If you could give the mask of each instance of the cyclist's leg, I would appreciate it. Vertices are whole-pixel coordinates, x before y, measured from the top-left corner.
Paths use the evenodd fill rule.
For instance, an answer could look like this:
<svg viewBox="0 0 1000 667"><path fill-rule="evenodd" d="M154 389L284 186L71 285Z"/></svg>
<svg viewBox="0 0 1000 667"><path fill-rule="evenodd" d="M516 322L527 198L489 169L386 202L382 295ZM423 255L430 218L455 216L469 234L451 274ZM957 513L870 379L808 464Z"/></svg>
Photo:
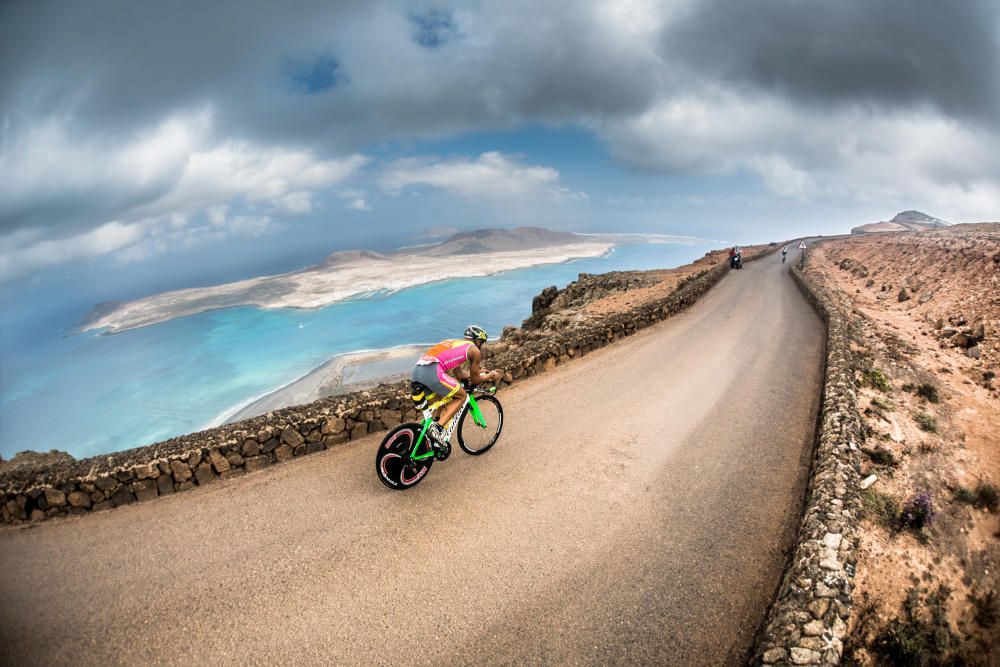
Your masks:
<svg viewBox="0 0 1000 667"><path fill-rule="evenodd" d="M440 364L434 363L430 364L418 364L413 371L412 379L423 384L436 394L443 405L438 411L436 421L442 425L446 424L465 400L465 392L457 381L441 369ZM452 400L457 398L461 400Z"/></svg>
<svg viewBox="0 0 1000 667"><path fill-rule="evenodd" d="M444 397L451 397L451 400L443 406L438 416L437 421L442 427L446 427L449 422L454 416L464 403L466 398L466 392L458 382L437 365L437 377L439 384L448 389L440 395Z"/></svg>

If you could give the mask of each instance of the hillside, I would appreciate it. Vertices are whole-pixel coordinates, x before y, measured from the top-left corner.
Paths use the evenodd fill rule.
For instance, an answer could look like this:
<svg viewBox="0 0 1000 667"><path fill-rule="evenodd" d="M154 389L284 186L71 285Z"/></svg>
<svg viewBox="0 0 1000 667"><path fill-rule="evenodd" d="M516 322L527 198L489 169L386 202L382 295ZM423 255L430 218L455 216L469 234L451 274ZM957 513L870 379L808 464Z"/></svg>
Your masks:
<svg viewBox="0 0 1000 667"><path fill-rule="evenodd" d="M946 227L949 223L919 211L910 210L899 213L890 220L866 224L851 229L852 234L924 231Z"/></svg>
<svg viewBox="0 0 1000 667"><path fill-rule="evenodd" d="M1000 659L1000 587L995 573L1000 569L1000 510L996 491L1000 478L1000 387L995 376L1000 362L1000 223L951 226L933 231L864 235L821 243L812 253L807 270L841 293L856 314L854 348L857 359L858 402L865 431L861 460L868 486L862 494L865 515L857 567L855 602L860 612L853 621L852 643L845 657L854 664L997 664ZM904 633L914 641L905 646L899 642Z"/></svg>
<svg viewBox="0 0 1000 667"><path fill-rule="evenodd" d="M587 239L572 233L554 231L537 227L519 227L512 229L487 229L456 233L441 244L431 247L422 253L433 256L441 256L518 251L551 246L579 243Z"/></svg>

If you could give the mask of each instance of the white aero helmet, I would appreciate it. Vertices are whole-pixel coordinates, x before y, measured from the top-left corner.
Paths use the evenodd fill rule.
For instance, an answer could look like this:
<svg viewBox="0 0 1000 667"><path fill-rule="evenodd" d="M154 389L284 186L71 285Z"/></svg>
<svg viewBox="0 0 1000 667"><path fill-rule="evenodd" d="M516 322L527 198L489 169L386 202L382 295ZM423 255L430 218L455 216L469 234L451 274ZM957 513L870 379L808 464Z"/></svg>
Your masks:
<svg viewBox="0 0 1000 667"><path fill-rule="evenodd" d="M487 332L482 328L476 325L470 325L465 330L464 337L469 340L486 342L488 338Z"/></svg>

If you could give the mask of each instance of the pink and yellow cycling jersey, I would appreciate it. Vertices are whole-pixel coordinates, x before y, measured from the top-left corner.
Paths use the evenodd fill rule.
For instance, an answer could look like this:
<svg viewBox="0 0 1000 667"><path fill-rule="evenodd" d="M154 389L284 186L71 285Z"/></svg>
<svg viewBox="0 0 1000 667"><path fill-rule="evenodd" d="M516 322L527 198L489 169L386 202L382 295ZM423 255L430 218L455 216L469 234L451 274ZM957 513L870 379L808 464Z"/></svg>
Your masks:
<svg viewBox="0 0 1000 667"><path fill-rule="evenodd" d="M438 363L442 371L449 371L465 363L468 359L469 348L475 344L467 340L444 340L428 349L420 359L419 364Z"/></svg>

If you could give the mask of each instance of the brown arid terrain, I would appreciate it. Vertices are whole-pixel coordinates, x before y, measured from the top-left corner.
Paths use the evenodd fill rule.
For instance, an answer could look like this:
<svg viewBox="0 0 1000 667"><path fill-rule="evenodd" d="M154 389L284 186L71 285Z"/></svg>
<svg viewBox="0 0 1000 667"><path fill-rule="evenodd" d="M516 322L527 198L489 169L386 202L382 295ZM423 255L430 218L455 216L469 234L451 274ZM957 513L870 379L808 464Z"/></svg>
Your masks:
<svg viewBox="0 0 1000 667"><path fill-rule="evenodd" d="M692 263L675 268L645 271L622 271L599 274L580 274L578 279L560 291L554 286L547 288L534 299L532 315L525 321L525 329L557 329L569 327L580 323L597 321L606 316L626 312L631 309L667 296L686 281L705 272L727 259L727 250L714 250ZM749 259L766 250L768 246L748 246L743 249L744 257Z"/></svg>
<svg viewBox="0 0 1000 667"><path fill-rule="evenodd" d="M1000 665L1000 515L997 487L1000 482L1000 340L1000 223L983 223L929 231L854 237L820 243L812 253L806 269L850 298L857 323L854 351L857 357L858 404L865 427L862 461L864 520L855 585L855 608L847 664Z"/></svg>

